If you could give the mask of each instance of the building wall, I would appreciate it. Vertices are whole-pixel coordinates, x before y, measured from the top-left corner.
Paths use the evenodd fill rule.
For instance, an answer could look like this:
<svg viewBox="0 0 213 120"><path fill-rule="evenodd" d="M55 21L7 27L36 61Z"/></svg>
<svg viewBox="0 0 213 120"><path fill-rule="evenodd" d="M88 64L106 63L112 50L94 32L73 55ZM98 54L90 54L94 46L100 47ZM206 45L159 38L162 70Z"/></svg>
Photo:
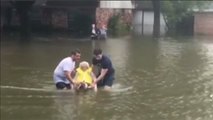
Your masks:
<svg viewBox="0 0 213 120"><path fill-rule="evenodd" d="M197 35L213 35L213 12L197 12L196 14L195 12L194 21L194 34Z"/></svg>
<svg viewBox="0 0 213 120"><path fill-rule="evenodd" d="M113 13L113 9L109 9L105 8L106 9L102 8L97 8L96 11L96 25L99 29L102 25L106 25L107 27L109 19L113 16L114 12Z"/></svg>
<svg viewBox="0 0 213 120"><path fill-rule="evenodd" d="M42 25L47 26L51 26L52 24L52 10L50 9L45 9L45 8L40 11L42 11L41 14L42 12L40 20Z"/></svg>
<svg viewBox="0 0 213 120"><path fill-rule="evenodd" d="M69 30L70 26L71 28L70 22L72 22L72 16L78 12L78 13L87 15L92 20L87 20L92 22L95 22L95 15L97 4L98 3L94 0L95 2L88 2L92 4L88 4L80 2L76 3L77 1L75 2L76 6L74 6L72 1L50 1L55 3L54 4L43 4L38 6L34 5L38 2L46 3L44 2L47 0L41 1L43 0L39 0L37 1L36 1L32 8L29 12L31 23L32 27L38 29L42 28L40 27L49 28ZM15 8L12 5L11 10L12 8L11 23L11 27L13 27L20 26L19 17L19 16ZM4 6L3 8L1 3L1 28L3 28L3 26L7 26L7 20L5 16L7 13L7 9L11 7L9 6ZM9 5L11 4L9 3L8 3Z"/></svg>
<svg viewBox="0 0 213 120"><path fill-rule="evenodd" d="M120 1L119 0L113 1L109 1L103 0L105 1L100 1L100 8L115 8L116 9L121 8L125 9L123 8L127 9L131 9L135 7L134 6L131 1L132 0Z"/></svg>
<svg viewBox="0 0 213 120"><path fill-rule="evenodd" d="M52 24L53 28L57 28L68 29L68 16L67 11L63 10L56 10L58 11L55 10L52 14Z"/></svg>

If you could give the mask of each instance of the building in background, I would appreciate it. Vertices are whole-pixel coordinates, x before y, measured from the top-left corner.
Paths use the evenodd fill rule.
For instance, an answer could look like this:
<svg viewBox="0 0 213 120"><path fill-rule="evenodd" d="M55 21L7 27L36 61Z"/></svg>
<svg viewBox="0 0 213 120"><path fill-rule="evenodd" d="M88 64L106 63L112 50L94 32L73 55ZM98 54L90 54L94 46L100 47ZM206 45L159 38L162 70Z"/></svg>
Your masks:
<svg viewBox="0 0 213 120"><path fill-rule="evenodd" d="M132 27L133 34L142 35L152 35L153 30L154 16L152 1L124 0L117 1L95 0L86 0L82 2L81 0L62 0L58 1L54 0L35 0L32 8L30 11L30 16L31 24L33 29L42 30L46 28L50 30L67 30L73 32L78 32L84 34L89 33L91 28L91 24L96 23L99 28L103 25L107 27L109 20L112 16L119 14L124 22ZM195 9L193 18L192 31L194 35L213 35L213 3L207 9L201 10ZM3 0L1 3L1 30L8 27L8 25L10 29L17 29L20 24L18 15L17 11L10 1ZM161 35L166 33L166 26L162 15L161 13L160 22L160 31Z"/></svg>
<svg viewBox="0 0 213 120"><path fill-rule="evenodd" d="M202 10L195 9L194 12L194 35L213 35L213 3L211 4L206 8Z"/></svg>
<svg viewBox="0 0 213 120"><path fill-rule="evenodd" d="M54 0L35 0L34 4L29 12L30 17L31 25L33 29L44 30L46 27L50 30L59 30L78 31L78 33L83 34L89 34L91 23L94 23L96 19L95 20L96 9L99 5L99 1L97 0L91 0L83 1L83 2L79 0L62 0L58 1ZM13 1L12 2L8 1L1 1L1 22L1 28L7 27L9 25L12 27L16 28L20 25L19 18L17 11L12 3Z"/></svg>

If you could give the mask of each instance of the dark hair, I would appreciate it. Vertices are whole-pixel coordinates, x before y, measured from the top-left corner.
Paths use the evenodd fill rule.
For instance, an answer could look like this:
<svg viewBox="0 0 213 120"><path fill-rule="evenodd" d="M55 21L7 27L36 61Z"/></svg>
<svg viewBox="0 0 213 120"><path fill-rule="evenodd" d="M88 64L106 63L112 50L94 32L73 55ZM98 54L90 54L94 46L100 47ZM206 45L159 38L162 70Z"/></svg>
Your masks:
<svg viewBox="0 0 213 120"><path fill-rule="evenodd" d="M93 53L94 55L98 55L102 54L102 50L99 48L95 48L97 49L94 49Z"/></svg>
<svg viewBox="0 0 213 120"><path fill-rule="evenodd" d="M74 49L76 50L71 51L71 55L76 55L78 52L80 54L81 53L79 49Z"/></svg>

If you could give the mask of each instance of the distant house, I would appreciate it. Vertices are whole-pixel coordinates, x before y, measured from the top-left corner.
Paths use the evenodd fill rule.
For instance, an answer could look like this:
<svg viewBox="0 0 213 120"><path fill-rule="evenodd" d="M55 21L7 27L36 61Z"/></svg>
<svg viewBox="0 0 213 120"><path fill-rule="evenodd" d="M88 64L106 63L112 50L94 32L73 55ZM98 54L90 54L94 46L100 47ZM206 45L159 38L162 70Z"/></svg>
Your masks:
<svg viewBox="0 0 213 120"><path fill-rule="evenodd" d="M9 26L12 27L16 26L15 27L20 25L19 18L17 11L14 4L15 0L14 1L10 0L6 1L5 0L1 1L1 27L5 27ZM35 0L34 4L33 5L31 10L27 12L31 13L30 14L30 18L32 21L32 22L36 21L36 22L40 21L40 19L42 12L41 13L42 9L42 5L47 1L45 0ZM33 22L32 24L34 24Z"/></svg>
<svg viewBox="0 0 213 120"><path fill-rule="evenodd" d="M86 0L88 1L74 0L35 0L35 2L32 7L32 10L29 11L32 24L30 24L34 27L38 27L38 29L41 29L41 26L49 27L52 29L58 29L73 30L75 25L76 26L77 26L76 22L80 22L80 21L76 19L76 15L80 20L80 17L84 16L82 19L81 17L82 23L79 23L79 26L90 29L92 23L95 22L95 17L96 8L97 8L99 4L99 0ZM11 18L11 26L15 26L19 25L19 17L15 8L10 2L6 1L1 1L1 22L1 27L5 26L7 24L8 18ZM11 14L7 19L8 12L12 13ZM84 19L85 17L85 16L89 19Z"/></svg>
<svg viewBox="0 0 213 120"><path fill-rule="evenodd" d="M152 35L153 31L154 17L154 13L152 3L151 1L135 1L134 3L135 9L133 11L133 19L132 24L134 33L138 35ZM161 35L165 34L166 30L166 26L165 22L163 18L163 16L161 13L160 18L160 33Z"/></svg>
<svg viewBox="0 0 213 120"><path fill-rule="evenodd" d="M72 24L75 19L75 15L79 13L80 14L84 15L91 18L89 20L91 24L93 20L94 22L95 20L95 14L96 8L98 5L98 1L96 0L81 1L75 0L63 0L57 1L51 0L47 0L46 4L44 8L44 12L48 12L47 15L50 14L51 14L51 22L52 26L56 28L60 28L73 29L72 26L74 24ZM83 17L82 20L83 21L84 21ZM84 24L83 22L82 24Z"/></svg>
<svg viewBox="0 0 213 120"><path fill-rule="evenodd" d="M77 29L80 27L83 29L88 28L87 33L91 27L91 23L96 23L98 27L108 24L110 18L114 15L119 14L124 22L125 23L132 26L133 31L137 34L150 35L152 34L153 28L154 15L152 6L151 1L147 1L127 0L123 1L123 0L118 1L96 0L86 0L82 2L81 0L35 0L30 16L31 21L33 26L39 29L43 29L40 27L48 27L52 29L63 29L73 31L82 32L81 29ZM5 1L3 5L2 4L3 2L1 1L1 27L7 24L8 20L7 19L11 17L11 26L15 26L19 25L19 20L16 9L10 3ZM165 23L161 14L161 34L165 34ZM6 18L7 12L11 12L11 16ZM77 18L76 15L80 15Z"/></svg>
<svg viewBox="0 0 213 120"><path fill-rule="evenodd" d="M213 35L213 4L209 6L210 7L203 10L199 10L197 9L194 10L194 35Z"/></svg>

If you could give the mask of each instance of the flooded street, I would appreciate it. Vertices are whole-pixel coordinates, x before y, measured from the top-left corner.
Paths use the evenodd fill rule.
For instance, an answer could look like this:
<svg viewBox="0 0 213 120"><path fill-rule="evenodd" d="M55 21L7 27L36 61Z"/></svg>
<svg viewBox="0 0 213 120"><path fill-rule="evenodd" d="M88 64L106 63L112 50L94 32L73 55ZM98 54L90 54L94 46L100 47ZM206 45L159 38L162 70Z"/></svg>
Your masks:
<svg viewBox="0 0 213 120"><path fill-rule="evenodd" d="M186 37L172 38L168 37L158 40L128 37L122 38L110 38L105 41L91 41L84 39L78 40L74 40L68 37L58 36L45 37L43 36L34 36L30 42L22 43L15 41L16 36L3 38L8 40L1 41L1 120L94 120L213 120L213 44L212 37ZM101 47L104 53L111 58L116 71L115 78L115 82L112 93L107 93L101 90L96 93L92 91L85 93L75 94L70 91L57 91L53 83L52 76L54 70L59 61L68 55L72 49L79 48L82 54L82 60L86 60L91 62L92 54L92 50L97 47Z"/></svg>

